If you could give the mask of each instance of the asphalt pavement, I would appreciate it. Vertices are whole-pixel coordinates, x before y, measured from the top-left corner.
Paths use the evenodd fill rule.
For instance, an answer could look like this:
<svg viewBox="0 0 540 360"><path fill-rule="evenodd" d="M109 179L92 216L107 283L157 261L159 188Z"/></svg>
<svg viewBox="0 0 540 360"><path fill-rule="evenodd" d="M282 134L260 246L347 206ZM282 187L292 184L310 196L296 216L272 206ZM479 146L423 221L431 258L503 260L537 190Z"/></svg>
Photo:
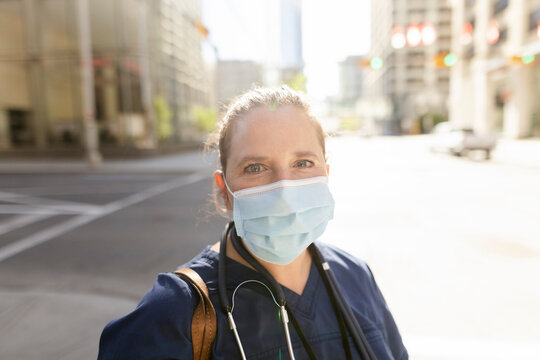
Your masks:
<svg viewBox="0 0 540 360"><path fill-rule="evenodd" d="M99 171L88 170L83 162L39 161L22 161L10 164L0 175L0 359L91 359L96 357L100 333L106 323L131 311L145 292L149 289L158 273L170 271L190 259L208 244L215 242L226 220L214 214L209 194L212 189L211 175L216 159L196 151L150 159L106 162Z"/></svg>

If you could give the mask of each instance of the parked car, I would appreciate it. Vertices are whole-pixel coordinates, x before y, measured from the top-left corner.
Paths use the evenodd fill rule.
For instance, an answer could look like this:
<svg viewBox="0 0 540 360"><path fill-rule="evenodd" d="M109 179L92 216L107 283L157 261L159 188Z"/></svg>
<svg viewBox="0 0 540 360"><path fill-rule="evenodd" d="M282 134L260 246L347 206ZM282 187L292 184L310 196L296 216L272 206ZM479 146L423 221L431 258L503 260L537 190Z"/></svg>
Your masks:
<svg viewBox="0 0 540 360"><path fill-rule="evenodd" d="M443 122L436 125L432 131L433 137L433 142L431 146L432 151L450 153L457 156L465 156L469 151L478 150L485 152L485 158L489 159L492 151L496 145L498 139L493 135L480 135L474 132L474 130L469 128L455 128L448 122Z"/></svg>

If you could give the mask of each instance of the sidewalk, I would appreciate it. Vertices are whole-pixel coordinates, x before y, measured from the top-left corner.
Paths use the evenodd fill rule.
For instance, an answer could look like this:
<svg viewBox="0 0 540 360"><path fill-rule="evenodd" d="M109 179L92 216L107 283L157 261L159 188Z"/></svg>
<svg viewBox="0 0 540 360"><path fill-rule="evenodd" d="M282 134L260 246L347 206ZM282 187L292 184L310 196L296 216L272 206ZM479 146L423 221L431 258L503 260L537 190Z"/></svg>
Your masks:
<svg viewBox="0 0 540 360"><path fill-rule="evenodd" d="M91 169L84 160L62 159L41 159L37 160L21 159L0 159L0 174L29 173L136 173L174 173L197 172L206 172L211 171L216 168L217 155L214 153L205 154L198 150L194 150L175 154L162 155L150 158L118 160L119 159L109 160L105 159L99 169Z"/></svg>
<svg viewBox="0 0 540 360"><path fill-rule="evenodd" d="M523 166L533 168L540 169L540 139L536 138L524 139L517 140L503 139L499 140L497 145L492 154L492 161L495 162L513 165Z"/></svg>

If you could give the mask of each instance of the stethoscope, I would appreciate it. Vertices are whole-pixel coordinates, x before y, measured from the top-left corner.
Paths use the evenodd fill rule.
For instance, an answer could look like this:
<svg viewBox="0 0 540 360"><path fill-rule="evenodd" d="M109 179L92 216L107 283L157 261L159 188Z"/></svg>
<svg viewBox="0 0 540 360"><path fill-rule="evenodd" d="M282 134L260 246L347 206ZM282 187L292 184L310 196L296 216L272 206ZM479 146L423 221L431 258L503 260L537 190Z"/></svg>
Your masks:
<svg viewBox="0 0 540 360"><path fill-rule="evenodd" d="M230 328L233 332L239 350L243 360L247 359L233 316L235 295L240 287L249 283L256 283L263 286L270 293L274 303L278 306L281 320L284 330L289 354L291 359L295 359L288 323L291 321L310 359L316 359L315 355L286 301L282 288L273 277L251 254L237 235L233 222L229 222L224 231L221 238L218 271L218 290L223 312L226 314ZM350 307L344 297L329 264L325 261L315 244L311 244L308 248L322 278L331 301L333 309L338 321L342 339L343 346L345 350L347 359L352 359L348 333L349 333L358 352L363 360L376 360L367 340ZM226 278L226 243L229 236L235 249L244 260L262 275L268 284L255 280L247 280L239 284L233 292L231 304L227 295Z"/></svg>

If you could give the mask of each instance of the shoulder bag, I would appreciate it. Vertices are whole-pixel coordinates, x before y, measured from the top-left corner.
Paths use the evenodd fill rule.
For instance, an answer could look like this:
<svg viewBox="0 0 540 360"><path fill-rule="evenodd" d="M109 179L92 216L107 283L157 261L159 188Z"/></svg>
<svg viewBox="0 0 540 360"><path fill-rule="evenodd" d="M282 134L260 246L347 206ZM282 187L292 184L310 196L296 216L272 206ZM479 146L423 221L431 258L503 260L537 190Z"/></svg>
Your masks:
<svg viewBox="0 0 540 360"><path fill-rule="evenodd" d="M193 313L191 329L194 359L201 360L210 360L212 345L215 339L217 329L216 312L210 300L208 290L206 284L197 272L189 268L182 268L173 272L189 283L197 292L200 300Z"/></svg>

